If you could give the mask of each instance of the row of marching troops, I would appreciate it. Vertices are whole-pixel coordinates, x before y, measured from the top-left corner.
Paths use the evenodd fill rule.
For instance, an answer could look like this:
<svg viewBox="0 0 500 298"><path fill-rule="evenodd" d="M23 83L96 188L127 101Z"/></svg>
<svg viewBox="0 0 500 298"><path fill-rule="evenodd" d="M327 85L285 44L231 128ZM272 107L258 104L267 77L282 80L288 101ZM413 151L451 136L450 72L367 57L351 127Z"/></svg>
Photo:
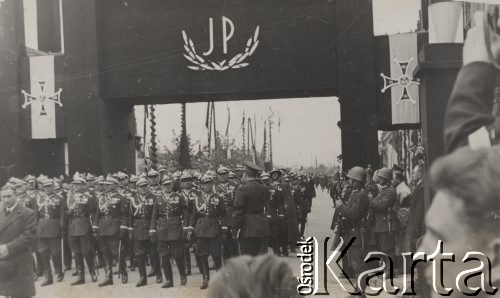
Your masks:
<svg viewBox="0 0 500 298"><path fill-rule="evenodd" d="M36 211L38 216L36 235L38 241L33 249L35 276L45 276L41 286L53 284L50 260L52 260L57 282L64 280L64 272L70 270L73 257L77 268L72 275L77 278L70 285L85 284L85 264L93 282L97 281L100 268L104 268L105 276L99 286L113 285L113 274L118 275L122 283L128 283L126 260L130 262L129 270L139 270L138 287L146 285L149 277L156 277L157 284L165 281L163 288L174 287L171 258L175 260L180 277L180 284L185 285L191 272L191 252L203 277L202 289L208 288L210 269L218 270L228 258L242 254L256 255L266 252L269 245L275 253L287 256L289 249L294 250L298 237L303 235L314 192L314 184L309 176L277 170L262 174L259 167L249 162L231 171L222 165L215 171L209 171L204 174L194 171L188 171L169 173L163 165L140 175L129 175L123 171L103 176L76 173L68 182L56 178L27 176L23 179L11 178L7 183L15 188L19 203ZM213 261L213 268L209 267L209 255ZM147 263L152 267L150 273L146 272Z"/></svg>

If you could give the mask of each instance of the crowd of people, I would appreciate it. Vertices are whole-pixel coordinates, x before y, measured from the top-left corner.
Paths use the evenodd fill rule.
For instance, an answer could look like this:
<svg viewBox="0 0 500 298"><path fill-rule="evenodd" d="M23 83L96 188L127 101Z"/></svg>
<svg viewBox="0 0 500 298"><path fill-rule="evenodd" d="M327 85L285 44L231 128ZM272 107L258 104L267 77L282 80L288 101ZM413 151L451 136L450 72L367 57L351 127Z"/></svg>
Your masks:
<svg viewBox="0 0 500 298"><path fill-rule="evenodd" d="M66 271L71 271L73 260L76 268L72 274L75 278L71 285L85 284L85 267L94 283L98 280L97 270L103 267L105 274L98 287L113 285L116 273L123 284L128 282L128 271L137 269L140 277L135 286L140 287L148 284L148 277L154 277L155 283L164 283L163 288L174 287L171 260L175 260L180 277L180 284L185 285L192 272L191 258L195 260L203 279L201 289L207 289L211 270L218 271L226 260L239 255L255 256L266 253L269 246L276 255L288 256L290 251L294 251L298 238L303 236L315 191L311 173L274 169L268 173L260 171L259 167L249 162L232 169L222 166L215 171L200 172L192 170L169 172L166 167L160 166L135 176L122 171L104 176L98 176L88 173L75 173L71 179L50 178L44 175L37 177L29 175L22 179L13 177L2 187L2 210L9 209L7 197L15 197L16 204L33 210L35 218L33 223L36 241L30 248L33 256L31 264L35 279L43 276L42 286L52 285L54 281L62 282ZM213 266L209 267L209 255L213 261ZM15 284L14 291L19 290L19 284ZM147 273L147 264L151 269Z"/></svg>

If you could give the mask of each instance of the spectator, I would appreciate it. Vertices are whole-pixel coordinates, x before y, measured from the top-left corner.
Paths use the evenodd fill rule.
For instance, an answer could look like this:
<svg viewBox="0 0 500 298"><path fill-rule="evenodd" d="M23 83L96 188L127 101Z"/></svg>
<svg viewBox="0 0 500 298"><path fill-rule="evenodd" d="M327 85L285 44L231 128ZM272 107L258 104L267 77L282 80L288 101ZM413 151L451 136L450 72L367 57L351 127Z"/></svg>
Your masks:
<svg viewBox="0 0 500 298"><path fill-rule="evenodd" d="M435 252L438 240L443 240L445 247L445 251L455 255L455 260L462 260L466 253L472 251L478 251L487 255L490 260L497 260L500 256L500 231L498 227L499 221L492 216L492 211L500 211L500 145L489 148L483 148L475 151L468 147L462 147L451 154L441 158L434 163L430 171L431 182L436 193L425 220L427 230L419 250L428 253ZM459 273L477 267L477 262L447 262L443 281L443 285L455 285L455 280ZM492 270L493 285L499 286L500 276L494 273L500 271L500 262L494 262ZM468 287L480 286L481 276L476 275L467 281ZM451 297L464 297L463 293L456 290ZM432 266L428 266L429 273L424 276L432 276ZM433 292L433 296L441 296L437 293ZM433 281L427 280L430 285Z"/></svg>
<svg viewBox="0 0 500 298"><path fill-rule="evenodd" d="M271 254L267 254L262 256L254 257L246 256L230 259L222 269L216 274L209 287L207 297L210 298L259 298L263 297L272 298L287 298L300 297L297 291L297 279L293 276L293 272L285 260L279 258Z"/></svg>

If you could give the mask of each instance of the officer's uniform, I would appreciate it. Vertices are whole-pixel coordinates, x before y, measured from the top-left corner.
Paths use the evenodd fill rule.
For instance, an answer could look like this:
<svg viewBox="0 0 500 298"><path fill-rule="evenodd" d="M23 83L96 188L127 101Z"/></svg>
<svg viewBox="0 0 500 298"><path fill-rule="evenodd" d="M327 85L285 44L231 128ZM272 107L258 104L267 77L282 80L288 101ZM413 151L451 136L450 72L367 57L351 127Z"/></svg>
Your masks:
<svg viewBox="0 0 500 298"><path fill-rule="evenodd" d="M113 285L113 274L112 270L113 260L119 259L119 266L118 270L121 275L122 283L128 282L128 277L125 266L125 261L121 254L124 250L120 245L120 238L127 236L128 230L128 220L129 202L115 190L109 192L105 192L98 202L98 208L96 217L93 223L93 227L94 233L98 233L99 241L99 247L104 257L107 277L99 286ZM109 176L107 176L105 184L117 184L117 180ZM118 258L119 254L120 249L120 258Z"/></svg>
<svg viewBox="0 0 500 298"><path fill-rule="evenodd" d="M223 245L223 256L224 260L237 255L237 245L236 241L233 237L232 231L233 227L233 209L234 195L237 184L229 181L218 183L215 187L215 191L221 198L225 207L226 215L222 223L222 227L223 239L222 237ZM229 171L226 167L220 167L217 171L217 175L228 175Z"/></svg>
<svg viewBox="0 0 500 298"><path fill-rule="evenodd" d="M241 254L248 254L254 256L267 252L267 240L270 234L269 227L269 221L264 212L264 208L269 198L269 190L254 178L250 178L236 189L233 212L234 224L235 228L239 237L240 251ZM247 162L245 170L255 176L259 170L258 166L248 163Z"/></svg>
<svg viewBox="0 0 500 298"><path fill-rule="evenodd" d="M122 238L122 243L124 252L123 257L124 258L128 257L130 261L130 265L129 267L131 271L134 271L136 266L135 258L135 254L133 248L132 240L128 237ZM135 194L134 190L130 188L130 184L128 185L119 185L117 189L118 193L129 201L133 198ZM134 175L131 175L130 180L126 173L120 171L114 176L119 180L128 180L128 182L133 181L133 183L137 183L138 177ZM129 230L133 229L129 225Z"/></svg>
<svg viewBox="0 0 500 298"><path fill-rule="evenodd" d="M158 252L160 256L166 280L164 287L168 288L173 286L172 268L170 261L172 257L175 259L180 276L182 285L186 285L186 272L185 257L184 253L185 245L183 229L187 229L188 221L186 217L187 206L184 196L176 192L170 192L164 191L162 195L157 198L153 207L150 229L150 235L158 240ZM164 177L163 184L173 184L172 178Z"/></svg>
<svg viewBox="0 0 500 298"><path fill-rule="evenodd" d="M63 280L61 246L62 208L63 198L59 195L55 193L49 195L39 191L37 202L37 216L38 220L36 232L37 240L37 249L40 254L42 267L46 279L42 284L42 286L52 284L53 279L49 260L52 258L56 275L59 282ZM42 183L44 187L54 185L53 180L48 180Z"/></svg>
<svg viewBox="0 0 500 298"><path fill-rule="evenodd" d="M271 242L270 245L273 249L275 254L280 255L288 256L288 251L287 247L288 243L288 238L287 221L285 215L284 194L280 185L278 181L272 181L269 187L269 191L270 195L268 204L269 206L268 214L271 214L270 220L271 234L270 238Z"/></svg>
<svg viewBox="0 0 500 298"><path fill-rule="evenodd" d="M209 276L208 255L210 254L214 261L215 270L219 270L222 264L221 254L222 243L221 238L222 232L220 224L226 214L222 198L212 191L208 192L202 189L201 194L195 197L194 207L191 213L190 226L196 241L196 253L199 259L199 266L203 276L203 283L202 288L206 288L208 284ZM205 174L201 181L202 184L208 183L212 183L213 179Z"/></svg>
<svg viewBox="0 0 500 298"><path fill-rule="evenodd" d="M156 248L156 243L152 243L149 233L154 205L158 197L150 193L142 195L137 192L131 200L129 219L129 226L132 228L131 239L133 239L133 247L139 271L140 280L135 286L142 286L147 283L146 264L146 254L148 254L157 277L157 283L162 283L162 276L158 259L158 254ZM136 186L141 187L147 185L147 181L144 179L138 179Z"/></svg>
<svg viewBox="0 0 500 298"><path fill-rule="evenodd" d="M95 214L97 206L96 199L86 190L84 189L78 192L71 191L69 192L64 214L68 219L64 221L68 226L68 235L69 245L73 253L77 270L78 278L72 285L80 284L85 282L84 257L93 281L97 281L97 276L95 272L91 249L91 217ZM76 174L72 183L85 184L85 180Z"/></svg>
<svg viewBox="0 0 500 298"><path fill-rule="evenodd" d="M308 201L306 197L305 188L300 182L298 183L294 183L291 190L292 197L295 203L297 210L297 216L299 227L299 236L304 237L306 222L307 224L307 217L310 210L310 206Z"/></svg>
<svg viewBox="0 0 500 298"><path fill-rule="evenodd" d="M184 221L185 221L185 226L189 225L189 221L195 208L195 198L201 195L200 190L196 186L192 185L190 189L184 189L179 185L179 189L177 192L183 197L186 204L186 209ZM184 254L186 269L186 274L191 276L191 258L190 247L194 245L194 250L196 250L196 246L193 239L191 239L185 242ZM193 177L186 173L180 176L180 181L187 180L191 180ZM200 268L198 258L196 252L195 253L196 266ZM187 233L187 230L184 230L184 233Z"/></svg>

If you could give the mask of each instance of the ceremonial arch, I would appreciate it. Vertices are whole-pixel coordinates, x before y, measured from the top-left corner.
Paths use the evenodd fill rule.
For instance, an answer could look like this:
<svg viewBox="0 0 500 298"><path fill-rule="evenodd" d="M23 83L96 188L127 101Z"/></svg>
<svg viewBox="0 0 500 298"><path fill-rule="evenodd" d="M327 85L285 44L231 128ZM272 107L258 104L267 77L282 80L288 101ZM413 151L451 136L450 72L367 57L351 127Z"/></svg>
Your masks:
<svg viewBox="0 0 500 298"><path fill-rule="evenodd" d="M159 104L230 100L247 100L338 96L341 102L343 166L378 164L377 141L378 122L376 97L375 54L371 1L361 0L266 0L204 1L182 0L47 0L48 5L32 0L6 0L0 3L0 34L3 39L0 45L0 139L0 179L13 175L44 172L51 175L78 170L95 173L112 172L122 168L135 169L136 131L133 112L133 105Z"/></svg>

